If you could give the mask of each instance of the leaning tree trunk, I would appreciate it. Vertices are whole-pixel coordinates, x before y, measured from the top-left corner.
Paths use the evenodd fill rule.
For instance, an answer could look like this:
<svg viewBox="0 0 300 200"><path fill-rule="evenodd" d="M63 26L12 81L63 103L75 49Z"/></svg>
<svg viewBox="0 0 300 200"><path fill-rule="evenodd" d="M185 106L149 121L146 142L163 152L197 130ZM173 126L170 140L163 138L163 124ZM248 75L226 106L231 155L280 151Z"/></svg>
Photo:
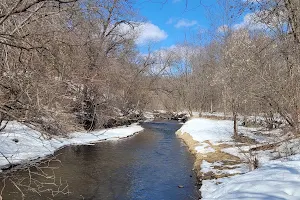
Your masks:
<svg viewBox="0 0 300 200"><path fill-rule="evenodd" d="M4 130L5 129L7 125L9 120L5 117L5 114L1 113L0 114L0 132Z"/></svg>

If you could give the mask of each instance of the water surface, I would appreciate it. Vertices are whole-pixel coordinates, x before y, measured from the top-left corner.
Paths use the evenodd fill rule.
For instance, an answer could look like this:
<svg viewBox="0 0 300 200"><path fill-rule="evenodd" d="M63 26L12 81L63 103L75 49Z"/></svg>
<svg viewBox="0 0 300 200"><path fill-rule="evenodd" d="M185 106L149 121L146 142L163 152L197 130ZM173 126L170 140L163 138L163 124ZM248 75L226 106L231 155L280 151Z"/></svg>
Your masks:
<svg viewBox="0 0 300 200"><path fill-rule="evenodd" d="M91 146L74 146L65 148L57 152L57 157L61 162L61 167L55 171L56 178L60 177L63 183L67 181L70 194L66 195L57 195L54 199L63 200L67 199L74 200L133 200L181 200L198 199L196 184L196 179L192 170L194 161L193 157L188 151L187 147L175 136L175 131L179 129L181 125L175 122L151 122L142 124L145 130L139 134L129 138L117 141L103 142ZM19 192L8 183L4 195L4 200L21 199ZM36 200L43 200L51 197L48 195L35 195L31 192L26 194L25 199ZM24 176L26 179L28 172L17 172L20 177ZM59 162L52 162L49 166L56 166ZM178 186L184 186L180 189Z"/></svg>

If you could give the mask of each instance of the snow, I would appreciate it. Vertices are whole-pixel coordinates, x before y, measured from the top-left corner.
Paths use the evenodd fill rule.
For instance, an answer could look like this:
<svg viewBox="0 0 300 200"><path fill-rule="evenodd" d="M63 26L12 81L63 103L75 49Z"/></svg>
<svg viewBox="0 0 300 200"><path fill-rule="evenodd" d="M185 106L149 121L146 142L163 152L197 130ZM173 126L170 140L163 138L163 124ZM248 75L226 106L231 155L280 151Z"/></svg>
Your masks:
<svg viewBox="0 0 300 200"><path fill-rule="evenodd" d="M213 170L212 164L204 160L201 165L201 172L206 173L207 173Z"/></svg>
<svg viewBox="0 0 300 200"><path fill-rule="evenodd" d="M233 147L225 148L220 151L233 155L242 159L247 159L247 156L249 156L245 153L241 153L244 152L249 151L250 148L255 147L253 144L253 146L249 146Z"/></svg>
<svg viewBox="0 0 300 200"><path fill-rule="evenodd" d="M196 151L202 155L201 172L204 174L211 172L217 175L234 175L210 180L202 180L201 194L203 199L209 200L214 199L247 199L260 200L273 199L277 200L290 199L300 199L300 139L295 139L284 142L276 149L268 150L252 151L252 156L255 156L259 161L259 168L249 172L250 166L247 161L250 157L249 149L256 147L280 141L285 141L286 137L280 129L269 131L264 130L258 127L254 128L243 127L239 126L239 132L246 136L255 140L257 144L238 143L232 140L232 136L233 122L228 120L217 120L194 118L185 123L177 133L180 134L188 133L196 142L194 147ZM222 147L218 146L220 151L240 158L241 163L233 164L224 164L221 157L219 161L214 161L208 162L210 153L215 153L215 145L219 144L227 144ZM273 160L279 154L286 159Z"/></svg>
<svg viewBox="0 0 300 200"><path fill-rule="evenodd" d="M295 138L295 139L287 141L283 141L280 146L279 146L277 150L281 156L285 156L285 157L296 154L300 154L300 140L299 138Z"/></svg>
<svg viewBox="0 0 300 200"><path fill-rule="evenodd" d="M276 199L280 200L283 199L300 199L300 159L295 161L272 161L266 165L251 172L242 175L234 176L230 178L224 178L222 183L218 185L210 181L205 181L206 186L211 186L206 188L212 189L208 192L209 191L204 192L205 196L201 199L257 199L255 200Z"/></svg>
<svg viewBox="0 0 300 200"><path fill-rule="evenodd" d="M202 116L215 117L232 117L232 114L228 114L224 115L224 113L220 112L211 112L213 113L209 112L202 112L201 114Z"/></svg>
<svg viewBox="0 0 300 200"><path fill-rule="evenodd" d="M49 138L45 138L42 134L23 125L19 123L15 122L10 122L7 127L0 135L0 169L10 164L16 164L25 163L32 160L45 157L52 154L57 150L65 146L74 145L79 145L90 144L101 141L106 140L115 140L127 137L132 135L143 130L142 126L136 125L132 125L128 127L123 127L111 129L102 130L90 132L81 132L71 133L68 138L58 137Z"/></svg>
<svg viewBox="0 0 300 200"><path fill-rule="evenodd" d="M149 120L151 120L155 118L154 114L152 113L154 112L144 112L144 117Z"/></svg>
<svg viewBox="0 0 300 200"><path fill-rule="evenodd" d="M206 153L204 154L211 153L215 152L215 150L207 144L205 143L203 143L203 144L196 147L195 148L197 152Z"/></svg>
<svg viewBox="0 0 300 200"><path fill-rule="evenodd" d="M214 120L199 118L195 118L191 120L190 120L183 125L179 131L179 132L184 133L189 133L195 141L197 141L201 143L205 141L209 141L212 143L216 143L227 141L231 141L233 122L228 120Z"/></svg>
<svg viewBox="0 0 300 200"><path fill-rule="evenodd" d="M222 162L218 162L210 163L204 160L203 161L201 165L201 172L204 173L213 172L213 173L218 175L223 174L241 174L247 172L248 172L248 166L247 166L244 164L239 164L231 166L233 168L229 169L225 169L219 170L214 168L215 166L222 167L223 165L223 163Z"/></svg>

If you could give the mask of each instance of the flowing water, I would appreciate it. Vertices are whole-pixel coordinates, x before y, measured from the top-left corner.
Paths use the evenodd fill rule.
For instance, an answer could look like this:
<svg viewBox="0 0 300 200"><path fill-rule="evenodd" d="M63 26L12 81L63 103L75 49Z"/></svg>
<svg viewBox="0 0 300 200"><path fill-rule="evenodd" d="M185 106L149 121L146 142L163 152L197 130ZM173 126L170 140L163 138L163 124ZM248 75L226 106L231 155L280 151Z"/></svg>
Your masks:
<svg viewBox="0 0 300 200"><path fill-rule="evenodd" d="M175 131L179 129L181 125L176 122L169 121L165 122L149 122L143 124L144 131L132 137L117 141L102 142L95 145L73 146L65 148L57 152L57 157L61 162L61 166L55 170L56 180L60 176L63 184L61 190L64 186L66 180L70 194L66 195L57 194L54 199L63 200L67 199L74 200L154 200L181 200L198 199L196 183L196 179L192 170L194 161L194 157L189 152L186 146L175 136ZM7 183L3 196L3 200L21 199L20 193L11 183ZM38 196L32 192L25 192L25 200L40 200L49 199L49 195ZM24 172L17 172L19 178L28 178L28 171ZM58 162L52 161L50 167L57 165Z"/></svg>

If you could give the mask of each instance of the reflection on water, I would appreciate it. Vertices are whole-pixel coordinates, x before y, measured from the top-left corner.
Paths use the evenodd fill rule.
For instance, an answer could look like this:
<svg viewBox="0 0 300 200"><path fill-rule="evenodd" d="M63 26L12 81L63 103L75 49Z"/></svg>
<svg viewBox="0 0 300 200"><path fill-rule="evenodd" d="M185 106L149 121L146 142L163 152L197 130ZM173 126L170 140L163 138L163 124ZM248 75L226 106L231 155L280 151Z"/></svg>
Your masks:
<svg viewBox="0 0 300 200"><path fill-rule="evenodd" d="M63 199L106 200L111 200L115 199L122 200L174 200L197 199L196 179L193 175L192 168L194 159L180 140L176 138L175 131L180 128L180 124L172 122L152 122L143 124L145 131L133 137L119 141L113 142L104 142L91 146L76 146L68 147L57 152L57 157L61 162L62 166L54 172L57 177L62 177L62 180L68 182L70 193L69 195L57 195L54 199ZM20 193L8 183L4 192L4 200L21 199ZM48 195L40 196L31 192L26 194L25 199L36 200L42 200L47 199ZM18 172L19 177L24 177L28 176L28 172ZM178 188L178 184L184 186L184 188ZM52 165L58 165L57 161L56 164L52 163Z"/></svg>

